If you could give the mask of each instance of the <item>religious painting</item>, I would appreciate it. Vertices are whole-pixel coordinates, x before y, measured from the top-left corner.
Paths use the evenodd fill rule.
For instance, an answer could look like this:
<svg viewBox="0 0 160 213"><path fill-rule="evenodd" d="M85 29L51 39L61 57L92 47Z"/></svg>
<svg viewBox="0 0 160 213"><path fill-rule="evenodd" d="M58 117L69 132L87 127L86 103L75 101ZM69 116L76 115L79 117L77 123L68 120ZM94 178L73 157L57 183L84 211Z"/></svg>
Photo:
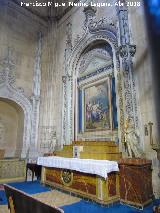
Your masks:
<svg viewBox="0 0 160 213"><path fill-rule="evenodd" d="M84 100L85 108L84 119L85 131L96 130L100 130L109 129L111 128L110 121L110 106L109 87L109 80L107 80L100 83L93 85L89 87L84 90Z"/></svg>

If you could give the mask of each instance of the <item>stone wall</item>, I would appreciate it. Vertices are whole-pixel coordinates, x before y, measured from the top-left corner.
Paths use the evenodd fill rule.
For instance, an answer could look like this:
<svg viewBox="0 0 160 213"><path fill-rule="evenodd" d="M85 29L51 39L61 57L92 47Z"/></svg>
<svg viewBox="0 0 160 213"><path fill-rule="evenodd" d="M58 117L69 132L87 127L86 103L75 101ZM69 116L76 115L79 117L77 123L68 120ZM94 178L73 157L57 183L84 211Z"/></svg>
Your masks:
<svg viewBox="0 0 160 213"><path fill-rule="evenodd" d="M47 23L42 20L35 15L21 7L17 6L14 2L6 0L8 1L1 1L0 4L0 47L0 77L1 91L0 97L10 99L18 104L23 108L24 112L23 127L25 131L24 137L18 135L13 138L10 149L11 151L13 143L13 151L16 145L17 150L21 150L18 155L21 156L22 147L24 148L23 152L23 158L31 141L31 122L33 115L32 115L33 87L34 72L35 68L36 60L36 51L38 40L38 32L43 31L44 37L47 27ZM12 152L7 156L13 156L18 154ZM21 137L21 142L16 138Z"/></svg>

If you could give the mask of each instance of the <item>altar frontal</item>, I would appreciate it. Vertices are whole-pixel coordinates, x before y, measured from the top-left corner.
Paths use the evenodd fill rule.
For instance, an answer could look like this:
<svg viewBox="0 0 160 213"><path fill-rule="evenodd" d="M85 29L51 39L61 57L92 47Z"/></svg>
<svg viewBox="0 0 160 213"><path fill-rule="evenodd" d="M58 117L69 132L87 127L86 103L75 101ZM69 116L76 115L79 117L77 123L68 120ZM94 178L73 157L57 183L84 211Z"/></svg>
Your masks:
<svg viewBox="0 0 160 213"><path fill-rule="evenodd" d="M43 166L42 173L42 183L57 187L63 190L69 191L87 198L94 200L99 203L106 204L111 203L119 199L119 174L118 163L114 161L102 160L85 159L71 158L58 157L52 156L54 157L38 157L38 164Z"/></svg>

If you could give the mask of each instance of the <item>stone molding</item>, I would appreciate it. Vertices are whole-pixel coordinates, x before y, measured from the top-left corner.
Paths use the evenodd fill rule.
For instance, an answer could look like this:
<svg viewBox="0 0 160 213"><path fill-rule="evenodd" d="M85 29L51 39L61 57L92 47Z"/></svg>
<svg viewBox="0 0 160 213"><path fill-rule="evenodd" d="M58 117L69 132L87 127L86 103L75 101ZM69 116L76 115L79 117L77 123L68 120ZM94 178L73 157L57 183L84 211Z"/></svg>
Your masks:
<svg viewBox="0 0 160 213"><path fill-rule="evenodd" d="M29 99L25 96L24 91L22 88L16 88L15 81L15 73L13 69L14 66L15 68L15 64L10 60L9 54L5 59L1 61L0 74L0 98L8 99L18 104L22 109L24 113L24 124L23 143L21 157L25 157L26 151L29 145L30 145L31 135L31 126L32 122L31 118L32 112L32 105Z"/></svg>
<svg viewBox="0 0 160 213"><path fill-rule="evenodd" d="M67 90L64 93L63 102L64 100L65 104L63 104L63 114L65 118L65 123L63 119L62 124L63 129L62 130L63 134L62 143L65 144L70 144L74 137L73 134L74 123L73 119L75 99L75 89L77 84L76 83L76 78L77 80L79 69L78 71L79 60L81 59L83 51L90 45L94 42L103 41L109 43L112 48L113 56L114 74L116 79L118 78L118 74L120 71L119 61L119 57L117 53L118 47L118 41L116 35L109 30L112 28L106 28L98 26L99 28L92 31L87 27L87 23L86 21L84 24L84 29L85 29L84 33L75 44L75 46L73 46L72 51L69 58L66 62L65 60L66 67L65 65L66 80L63 87ZM117 100L118 105L120 106L119 114L120 118L124 116L123 108L123 104L119 105L119 103L123 103L122 98L122 89L120 90L118 90L119 97ZM121 81L118 82L118 88L122 88L121 83ZM90 21L88 23L90 23L92 20L91 16L90 19L85 19ZM107 23L105 26L107 27ZM119 120L123 120L122 118Z"/></svg>

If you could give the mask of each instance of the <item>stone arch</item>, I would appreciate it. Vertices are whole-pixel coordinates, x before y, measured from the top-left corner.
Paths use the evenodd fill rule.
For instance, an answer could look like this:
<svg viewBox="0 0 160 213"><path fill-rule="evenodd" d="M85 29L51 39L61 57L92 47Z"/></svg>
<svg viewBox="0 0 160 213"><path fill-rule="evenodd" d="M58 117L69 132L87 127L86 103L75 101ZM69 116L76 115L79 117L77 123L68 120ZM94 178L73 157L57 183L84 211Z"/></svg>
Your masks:
<svg viewBox="0 0 160 213"><path fill-rule="evenodd" d="M0 87L0 98L2 98L6 100L12 101L18 105L23 111L24 115L24 126L23 139L23 143L22 148L21 157L24 158L26 157L26 153L28 148L30 144L31 137L31 133L32 115L32 107L31 103L27 97L24 94L23 90L20 88L18 89L11 85L7 82L5 84L1 84Z"/></svg>
<svg viewBox="0 0 160 213"><path fill-rule="evenodd" d="M124 136L120 134L123 128L124 122L123 100L122 95L122 84L120 74L120 66L119 57L117 53L118 51L118 42L116 36L107 32L107 30L104 32L97 32L99 33L85 35L84 38L80 39L80 40L73 49L69 59L67 63L67 68L68 84L67 88L70 93L70 99L68 105L68 109L63 109L68 112L69 117L65 119L70 119L67 121L69 128L66 130L69 131L68 140L68 141L72 141L73 139L73 135L74 121L73 117L74 111L74 94L73 96L75 85L75 79L77 75L77 66L82 54L87 47L99 41L102 41L107 43L111 46L113 55L114 73L115 78L116 82L116 89L118 96L117 95L118 116L118 122L119 130L121 129L121 131L118 131L118 133L120 140ZM62 129L65 133L66 129L66 128ZM65 135L64 133L63 136Z"/></svg>

